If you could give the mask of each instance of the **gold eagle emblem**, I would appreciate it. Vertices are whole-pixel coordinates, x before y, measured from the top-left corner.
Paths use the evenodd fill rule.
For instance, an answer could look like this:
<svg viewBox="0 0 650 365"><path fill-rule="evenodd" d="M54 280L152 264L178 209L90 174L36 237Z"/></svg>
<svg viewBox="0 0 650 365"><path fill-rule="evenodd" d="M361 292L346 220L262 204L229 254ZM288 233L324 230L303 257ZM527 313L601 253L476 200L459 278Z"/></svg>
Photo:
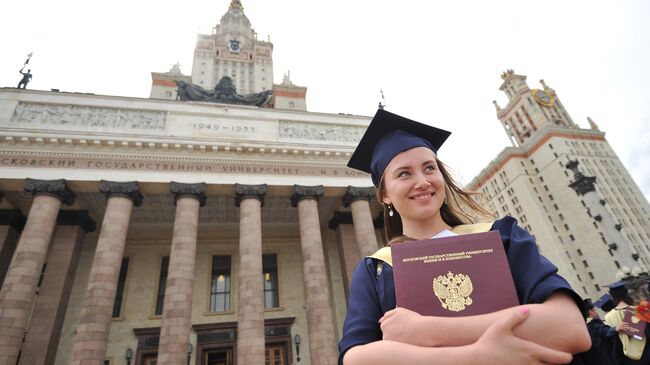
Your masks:
<svg viewBox="0 0 650 365"><path fill-rule="evenodd" d="M470 277L460 273L456 275L449 271L446 275L437 276L433 281L433 291L435 295L440 301L443 308L454 312L458 312L462 311L473 302L470 296L473 291L473 285Z"/></svg>

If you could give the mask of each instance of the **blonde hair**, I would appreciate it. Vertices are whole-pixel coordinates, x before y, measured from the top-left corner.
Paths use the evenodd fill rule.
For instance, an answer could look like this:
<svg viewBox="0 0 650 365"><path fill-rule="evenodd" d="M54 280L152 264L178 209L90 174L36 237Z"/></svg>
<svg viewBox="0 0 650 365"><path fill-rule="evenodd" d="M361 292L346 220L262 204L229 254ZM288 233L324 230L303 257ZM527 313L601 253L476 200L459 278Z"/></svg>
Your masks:
<svg viewBox="0 0 650 365"><path fill-rule="evenodd" d="M442 176L445 183L445 201L439 210L442 218L445 223L453 227L458 225L478 222L483 218L492 218L496 217L478 204L473 197L481 193L466 191L460 188L449 172L445 164L436 157L435 159ZM388 206L381 200L385 193L385 188L384 177L382 174L377 192L377 198L383 207L384 229L389 247L392 243L415 240L404 235L403 232L401 217L397 211L393 209L393 216L390 216Z"/></svg>

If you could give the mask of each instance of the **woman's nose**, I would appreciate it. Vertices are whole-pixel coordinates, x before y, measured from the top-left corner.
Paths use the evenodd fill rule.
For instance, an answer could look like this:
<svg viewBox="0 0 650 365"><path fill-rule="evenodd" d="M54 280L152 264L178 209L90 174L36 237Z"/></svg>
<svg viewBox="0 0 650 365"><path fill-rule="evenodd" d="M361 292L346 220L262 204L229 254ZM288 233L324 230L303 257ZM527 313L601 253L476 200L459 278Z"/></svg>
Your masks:
<svg viewBox="0 0 650 365"><path fill-rule="evenodd" d="M428 188L431 184L428 180L426 176L423 174L417 174L416 177L417 179L415 188Z"/></svg>

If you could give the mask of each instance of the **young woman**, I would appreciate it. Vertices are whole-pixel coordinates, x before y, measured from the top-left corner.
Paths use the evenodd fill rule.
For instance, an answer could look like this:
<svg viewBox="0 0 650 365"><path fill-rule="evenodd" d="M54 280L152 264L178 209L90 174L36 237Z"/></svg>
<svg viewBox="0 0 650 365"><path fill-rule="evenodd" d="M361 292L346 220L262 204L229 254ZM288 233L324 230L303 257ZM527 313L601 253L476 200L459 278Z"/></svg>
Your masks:
<svg viewBox="0 0 650 365"><path fill-rule="evenodd" d="M347 166L370 173L380 201L384 208L385 228L390 243L441 237L465 233L492 230L500 232L521 306L477 316L452 318L423 316L403 308L396 308L390 249L384 248L372 256L361 260L352 277L347 314L339 347L339 364L351 365L364 364L548 364L570 363L573 354L590 348L590 339L577 304L582 301L571 289L568 283L556 273L558 269L538 253L534 239L509 216L488 224L467 224L488 213L477 205L470 194L456 185L435 153L450 133L379 109Z"/></svg>

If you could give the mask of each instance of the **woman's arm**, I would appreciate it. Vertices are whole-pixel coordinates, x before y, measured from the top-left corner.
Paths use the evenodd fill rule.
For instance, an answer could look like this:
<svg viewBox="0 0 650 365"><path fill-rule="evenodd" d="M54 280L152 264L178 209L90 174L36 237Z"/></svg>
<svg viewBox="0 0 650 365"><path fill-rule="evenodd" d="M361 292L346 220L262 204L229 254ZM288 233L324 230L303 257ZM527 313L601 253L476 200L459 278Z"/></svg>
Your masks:
<svg viewBox="0 0 650 365"><path fill-rule="evenodd" d="M450 347L428 347L387 340L377 341L353 347L346 353L343 361L344 365L362 365L427 364L445 365L450 364L481 364L485 365L520 364L562 364L570 362L572 357L569 353L549 349L529 341L522 340L513 334L525 318L529 316L527 306L510 311L496 322L492 323L477 341L469 345ZM526 319L521 325L525 324L530 319Z"/></svg>
<svg viewBox="0 0 650 365"><path fill-rule="evenodd" d="M483 315L464 317L424 317L414 312L401 308L387 312L380 321L384 339L422 346L461 346L474 343L488 329L490 325L516 311L522 307L515 307ZM526 305L530 310L530 317L521 325L516 327L512 333L519 338L556 350L572 353L577 353L587 351L591 345L587 328L575 303L569 296L561 292L557 292L542 304L530 304Z"/></svg>

